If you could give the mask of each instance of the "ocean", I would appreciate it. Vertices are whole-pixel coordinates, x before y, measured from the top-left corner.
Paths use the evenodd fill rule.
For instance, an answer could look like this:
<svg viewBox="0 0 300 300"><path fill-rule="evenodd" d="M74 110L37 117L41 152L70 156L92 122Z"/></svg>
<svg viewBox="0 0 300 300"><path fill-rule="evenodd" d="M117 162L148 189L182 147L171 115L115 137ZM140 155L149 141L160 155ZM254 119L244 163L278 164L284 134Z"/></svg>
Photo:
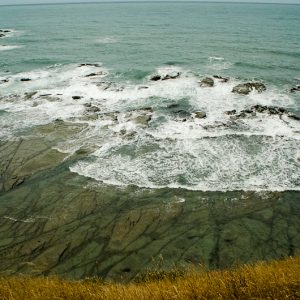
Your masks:
<svg viewBox="0 0 300 300"><path fill-rule="evenodd" d="M87 230L93 230L97 219L101 219L97 243L86 237L75 247L81 256L96 250L111 262L98 269L93 266L87 269L77 262L48 265L41 272L69 274L77 278L93 274L114 278L120 275L132 277L142 268L134 260L135 266L116 268L120 262L113 253L118 250L128 258L127 247L137 239L141 249L146 247L150 258L154 243L160 240L157 250L169 243L162 232L155 238L141 234L159 217L169 226L182 215L191 228L203 228L191 216L195 211L212 210L212 205L217 207L211 218L205 213L200 217L215 222L221 215L224 220L208 226L198 237L198 250L189 255L191 261L203 260L210 266L222 267L237 260L246 262L295 254L300 245L297 235L299 231L300 151L300 92L296 90L300 83L300 5L176 2L113 3L0 6L0 29L8 31L0 39L0 146L2 163L0 189L2 220L10 229L0 250L18 246L12 237L17 229L8 222L17 222L20 230L28 235L17 242L32 243L37 236L49 234L47 230L38 232L20 225L27 223L40 225L41 220L51 220L52 227L69 226L67 221L73 211L74 231L82 230L78 222L85 217L84 210L94 221L84 221ZM118 207L108 212L119 227L113 242L109 236L101 236L107 220L98 215L110 207ZM277 216L280 220L278 232L291 229L292 233L277 235L284 246L277 246L268 238ZM97 199L86 195L87 191L105 197L100 210L92 216L91 203ZM135 236L130 230L120 238L126 218L134 223L143 220ZM186 250L178 250L178 243L171 250L166 246L166 255L171 261L173 254L180 263ZM11 259L10 267L19 272L23 267L15 267L24 253L17 251ZM52 246L45 240L44 248L35 248L42 257ZM235 87L248 82L247 93L233 92ZM224 237L224 252L216 254L222 247L219 241L229 231L232 238ZM70 196L75 190L79 199L74 208ZM251 235L264 229L264 241L255 242L261 237ZM267 223L253 225L248 218L262 219ZM232 248L236 240L248 234L250 239L242 241ZM20 141L29 143L22 151L15 144ZM256 250L268 241L270 250ZM158 211L163 206L167 211L165 218ZM238 249L253 249L242 256ZM43 206L32 209L31 204L36 201ZM225 205L226 201L237 208L231 210ZM36 255L26 251L33 262ZM178 235L185 236L184 230L177 230ZM216 232L205 236L205 230ZM178 205L187 207L180 210Z"/></svg>

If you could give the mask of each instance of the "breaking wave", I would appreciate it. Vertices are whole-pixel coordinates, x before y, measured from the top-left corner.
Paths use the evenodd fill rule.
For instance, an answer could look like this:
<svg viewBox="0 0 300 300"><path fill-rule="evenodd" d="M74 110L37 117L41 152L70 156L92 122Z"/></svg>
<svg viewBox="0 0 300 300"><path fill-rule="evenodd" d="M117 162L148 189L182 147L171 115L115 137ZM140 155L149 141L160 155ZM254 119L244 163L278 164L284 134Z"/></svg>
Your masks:
<svg viewBox="0 0 300 300"><path fill-rule="evenodd" d="M233 87L242 82L234 78L225 80L215 77L213 88L199 84L202 78L183 68L171 66L157 68L150 77L146 77L138 82L118 81L118 77L100 64L63 65L57 65L50 68L0 77L2 95L0 102L0 110L6 113L0 115L0 122L2 138L12 137L25 128L41 124L46 124L57 119L67 122L83 123L88 126L76 139L66 141L57 147L61 151L71 153L83 147L90 147L93 154L70 167L71 171L104 183L119 185L134 185L142 187L157 188L168 187L207 191L248 190L300 190L300 122L289 111L298 109L293 97L273 86L268 86L266 91L260 93L253 91L245 96L232 93ZM281 107L281 113L274 113L269 107ZM223 58L211 58L213 62L224 62Z"/></svg>

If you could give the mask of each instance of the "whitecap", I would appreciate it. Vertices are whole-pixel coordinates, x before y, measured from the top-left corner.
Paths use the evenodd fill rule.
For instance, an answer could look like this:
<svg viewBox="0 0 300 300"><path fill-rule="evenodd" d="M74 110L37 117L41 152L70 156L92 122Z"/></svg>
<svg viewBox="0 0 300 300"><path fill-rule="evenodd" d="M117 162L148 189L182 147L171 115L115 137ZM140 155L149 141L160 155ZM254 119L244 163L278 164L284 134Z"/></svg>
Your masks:
<svg viewBox="0 0 300 300"><path fill-rule="evenodd" d="M104 37L100 37L95 40L97 44L106 44L117 43L118 41L119 40L115 37L111 36L108 36Z"/></svg>
<svg viewBox="0 0 300 300"><path fill-rule="evenodd" d="M23 45L0 45L0 51L5 51L12 50L24 47Z"/></svg>

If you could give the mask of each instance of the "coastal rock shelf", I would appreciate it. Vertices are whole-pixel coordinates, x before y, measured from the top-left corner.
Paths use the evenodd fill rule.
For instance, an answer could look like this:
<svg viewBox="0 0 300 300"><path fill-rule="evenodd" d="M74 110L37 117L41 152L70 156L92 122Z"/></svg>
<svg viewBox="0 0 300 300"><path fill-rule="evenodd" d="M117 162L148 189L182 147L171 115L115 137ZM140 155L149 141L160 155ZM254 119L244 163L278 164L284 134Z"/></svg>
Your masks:
<svg viewBox="0 0 300 300"><path fill-rule="evenodd" d="M128 280L149 269L192 266L203 264L210 268L222 268L233 264L300 254L299 192L226 192L196 192L179 189L175 192L170 189L141 189L131 186L125 188L103 185L95 185L94 181L70 172L69 166L88 152L81 150L68 157L52 148L68 137L73 136L85 128L80 125L57 122L37 127L26 137L13 142L1 142L1 152L0 233L1 237L0 248L0 274L12 274L57 275L73 278L96 276L107 279L120 280Z"/></svg>

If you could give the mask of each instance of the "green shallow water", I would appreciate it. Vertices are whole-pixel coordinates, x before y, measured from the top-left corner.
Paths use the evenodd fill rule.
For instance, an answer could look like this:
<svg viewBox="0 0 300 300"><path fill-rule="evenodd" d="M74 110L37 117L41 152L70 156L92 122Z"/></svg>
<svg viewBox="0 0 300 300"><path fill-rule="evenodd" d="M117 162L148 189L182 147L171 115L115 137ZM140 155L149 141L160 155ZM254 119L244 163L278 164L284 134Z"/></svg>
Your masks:
<svg viewBox="0 0 300 300"><path fill-rule="evenodd" d="M0 146L2 163L1 167L0 220L0 254L1 258L0 273L8 275L21 273L39 275L58 275L70 278L79 278L95 276L110 280L129 280L146 270L168 269L175 266L181 268L204 266L210 268L224 268L243 263L275 259L293 255L299 255L300 247L299 229L300 200L298 192L200 192L181 189L141 189L133 186L121 187L103 185L69 171L69 166L88 153L83 149L69 158L50 148L67 135L75 135L82 127L71 124L57 123L40 127L32 135L13 142L2 142ZM38 137L37 133L48 135Z"/></svg>

